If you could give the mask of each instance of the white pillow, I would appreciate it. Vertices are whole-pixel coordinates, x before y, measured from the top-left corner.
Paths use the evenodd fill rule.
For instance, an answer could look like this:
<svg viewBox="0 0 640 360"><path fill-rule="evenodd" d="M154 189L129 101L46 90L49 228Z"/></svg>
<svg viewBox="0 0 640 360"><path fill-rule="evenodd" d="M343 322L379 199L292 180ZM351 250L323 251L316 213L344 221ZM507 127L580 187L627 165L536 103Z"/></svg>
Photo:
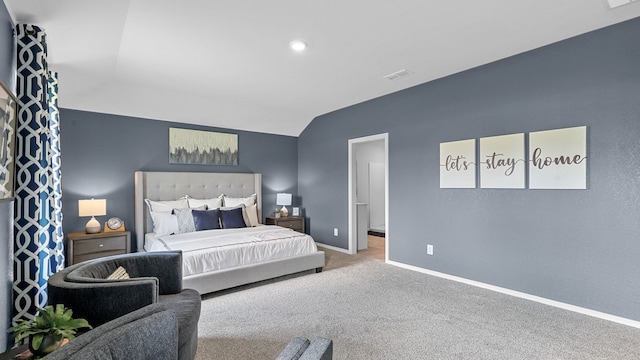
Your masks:
<svg viewBox="0 0 640 360"><path fill-rule="evenodd" d="M224 194L222 194L216 198L208 199L199 199L187 198L189 208L196 208L202 206L206 206L206 209L216 209L222 207Z"/></svg>
<svg viewBox="0 0 640 360"><path fill-rule="evenodd" d="M250 206L256 204L257 195L255 194L249 195L251 196L241 198L237 198L224 196L224 207L235 207L239 205L243 204L246 206Z"/></svg>
<svg viewBox="0 0 640 360"><path fill-rule="evenodd" d="M144 199L148 207L150 212L166 212L170 213L176 208L188 208L189 206L186 197L177 200L167 201L152 201L148 199Z"/></svg>
<svg viewBox="0 0 640 360"><path fill-rule="evenodd" d="M257 210L257 205L252 205L250 206L246 206L245 209L248 221L247 226L254 227L260 224L258 217Z"/></svg>
<svg viewBox="0 0 640 360"><path fill-rule="evenodd" d="M151 212L151 216L153 223L153 232L158 236L162 236L175 234L179 233L178 221L176 216L170 213L164 212Z"/></svg>

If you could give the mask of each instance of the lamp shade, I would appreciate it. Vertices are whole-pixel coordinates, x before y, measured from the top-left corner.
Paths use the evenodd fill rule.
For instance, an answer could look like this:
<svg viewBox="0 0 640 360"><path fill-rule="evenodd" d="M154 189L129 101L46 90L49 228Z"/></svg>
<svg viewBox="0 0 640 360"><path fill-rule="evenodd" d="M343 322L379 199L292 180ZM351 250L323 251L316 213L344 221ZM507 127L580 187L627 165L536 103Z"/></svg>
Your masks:
<svg viewBox="0 0 640 360"><path fill-rule="evenodd" d="M89 216L102 216L106 215L106 199L92 199L88 200L78 200L78 211L80 217Z"/></svg>
<svg viewBox="0 0 640 360"><path fill-rule="evenodd" d="M292 203L292 195L289 193L278 193L276 199L276 205L281 205L285 206L293 204Z"/></svg>

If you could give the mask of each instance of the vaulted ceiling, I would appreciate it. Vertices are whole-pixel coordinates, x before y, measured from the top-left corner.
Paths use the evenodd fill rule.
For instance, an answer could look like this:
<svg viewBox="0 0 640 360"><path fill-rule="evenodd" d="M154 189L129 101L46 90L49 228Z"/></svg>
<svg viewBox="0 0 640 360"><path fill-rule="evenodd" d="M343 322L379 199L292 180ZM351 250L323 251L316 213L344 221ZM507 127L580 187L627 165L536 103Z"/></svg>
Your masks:
<svg viewBox="0 0 640 360"><path fill-rule="evenodd" d="M271 1L221 0L4 0L15 22L39 25L46 30L50 68L60 73L60 107L66 108L227 128L297 136L316 116L613 24L640 16L640 1L611 9L608 2L623 2L627 0L468 0L446 1L418 0L277 0ZM299 53L289 48L289 43L297 39L307 42L307 50ZM384 77L402 70L408 75L391 80Z"/></svg>

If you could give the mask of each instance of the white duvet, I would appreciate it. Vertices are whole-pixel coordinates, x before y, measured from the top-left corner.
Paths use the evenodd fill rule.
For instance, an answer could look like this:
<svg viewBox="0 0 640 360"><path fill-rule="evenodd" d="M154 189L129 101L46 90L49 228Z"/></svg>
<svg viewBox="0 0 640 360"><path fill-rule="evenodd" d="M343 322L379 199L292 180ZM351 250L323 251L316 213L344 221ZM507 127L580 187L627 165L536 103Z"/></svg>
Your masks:
<svg viewBox="0 0 640 360"><path fill-rule="evenodd" d="M317 252L317 248L315 242L311 236L278 226L272 225L232 229L209 230L157 237L147 236L146 251L156 251L179 250L183 251L183 276L186 276L247 265Z"/></svg>

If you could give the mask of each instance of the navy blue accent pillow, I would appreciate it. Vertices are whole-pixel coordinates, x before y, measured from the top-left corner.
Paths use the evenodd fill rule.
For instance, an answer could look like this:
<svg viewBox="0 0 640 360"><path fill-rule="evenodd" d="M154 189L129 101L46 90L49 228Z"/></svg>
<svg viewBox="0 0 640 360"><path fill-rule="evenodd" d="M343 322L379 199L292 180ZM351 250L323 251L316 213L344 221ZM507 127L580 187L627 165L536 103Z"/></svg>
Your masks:
<svg viewBox="0 0 640 360"><path fill-rule="evenodd" d="M218 208L213 210L192 210L192 214L196 231L208 230L215 229L220 229L219 217L220 217Z"/></svg>
<svg viewBox="0 0 640 360"><path fill-rule="evenodd" d="M237 208L228 210L220 210L220 216L223 229L234 228L242 228L246 227L243 216L242 210L241 206Z"/></svg>

